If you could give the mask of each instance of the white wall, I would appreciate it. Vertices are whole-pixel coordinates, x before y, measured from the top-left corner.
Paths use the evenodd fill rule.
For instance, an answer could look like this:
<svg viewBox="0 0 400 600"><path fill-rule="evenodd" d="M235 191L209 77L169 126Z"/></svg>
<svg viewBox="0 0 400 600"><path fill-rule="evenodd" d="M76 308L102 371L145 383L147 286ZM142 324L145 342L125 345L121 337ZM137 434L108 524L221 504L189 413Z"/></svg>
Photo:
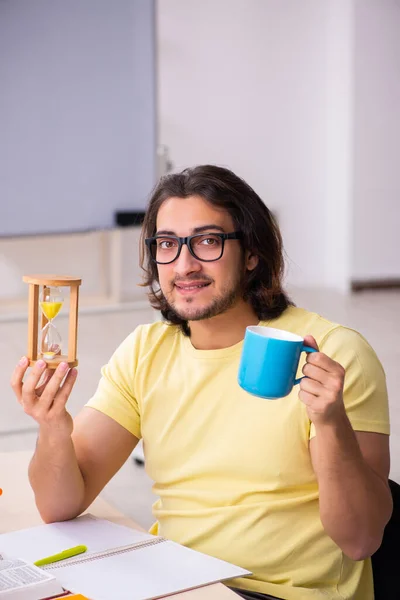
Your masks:
<svg viewBox="0 0 400 600"><path fill-rule="evenodd" d="M325 165L325 193L319 200L324 205L325 219L321 225L324 232L324 245L320 249L324 259L324 268L323 279L314 282L317 287L325 286L344 292L349 292L352 266L351 262L353 238L353 126L353 48L354 6L352 0L328 0L327 5L326 53L325 104L326 108L325 121L326 140ZM312 261L314 255L311 251L308 259Z"/></svg>
<svg viewBox="0 0 400 600"><path fill-rule="evenodd" d="M400 2L396 0L356 0L355 45L355 78L354 119L355 157L354 186L354 240L353 275L355 279L400 278L400 55Z"/></svg>
<svg viewBox="0 0 400 600"><path fill-rule="evenodd" d="M0 321L11 314L26 314L26 304L28 296L28 287L22 280L23 276L35 273L48 273L65 274L81 278L80 300L81 306L97 307L102 304L108 306L117 304L121 301L130 301L142 303L146 297L146 290L139 285L143 280L138 257L139 240L141 227L128 227L111 230L41 236L0 238Z"/></svg>
<svg viewBox="0 0 400 600"><path fill-rule="evenodd" d="M397 200L400 184L397 165L400 147L400 81L400 4L396 0L158 0L158 38L160 142L169 146L176 167L207 162L227 165L246 179L277 214L281 226L288 255L289 284L316 287L324 286L346 291L356 276L400 276L399 250L400 204Z"/></svg>
<svg viewBox="0 0 400 600"><path fill-rule="evenodd" d="M347 290L351 278L400 277L399 244L400 215L398 162L400 138L399 42L399 3L394 0L219 0L158 0L158 45L160 142L169 146L176 168L208 161L227 165L246 178L279 217L289 258L289 284ZM0 247L0 298L26 297L21 275L30 271L62 270L84 275L83 295L101 295L110 282L104 282L104 261L110 260L97 236L80 236L79 241L68 238L67 246L57 239L57 251L68 248L69 257L46 254L46 238L27 246L4 240ZM29 92L35 73L19 80L9 71L0 95L0 228L10 204L4 192L7 177L1 169L12 162L4 149L9 135L3 107L12 105L8 88ZM122 233L122 271L113 274L124 298L143 298L143 290L137 287L141 275L138 268L137 231ZM131 175L125 149L114 149L114 172L121 187L110 186L103 169L95 170L80 159L80 169L98 187L96 199L105 198L104 193L131 189ZM25 169L42 161L33 143L27 151L21 141L27 130L27 122L22 117L17 158ZM1 16L28 3L23 22L28 36L33 34L28 17L33 6L43 7L45 0L0 2ZM22 177L16 182L32 201L24 216L43 214L42 196L33 198L30 178ZM110 10L111 27L125 26L106 0L98 0L96 19L104 18ZM58 174L57 184L65 203L54 204L61 225L69 228L63 180ZM14 43L14 66L24 49L8 37L6 46L0 18L0 65L5 48ZM87 18L92 20L91 0L72 0L69 6L70 20L77 23L72 7L87 7ZM40 112L38 97L27 95L25 101ZM62 3L55 0L47 19L54 18ZM49 168L49 191L54 189L56 174ZM132 40L132 49L138 56L139 35ZM124 209L135 205L126 192ZM77 53L65 54L64 61L77 60ZM40 147L51 153L44 134ZM105 95L107 103L113 97L109 89ZM129 0L121 0L123 7L131 6ZM103 200L97 200L100 212L104 207ZM116 132L120 132L121 120L117 120ZM86 22L80 12L82 31ZM127 75L120 70L118 76L124 80ZM56 67L50 76L57 77Z"/></svg>
<svg viewBox="0 0 400 600"><path fill-rule="evenodd" d="M156 162L156 135L154 49L154 0L7 0L0 2L0 235L78 230L112 226L115 209L143 209L155 180Z"/></svg>
<svg viewBox="0 0 400 600"><path fill-rule="evenodd" d="M327 11L325 2L315 0L158 0L159 135L161 143L168 145L176 167L208 162L229 166L251 184L270 208L276 212L283 232L290 261L290 277L292 281L308 285L324 277L323 227L312 225L324 221L325 167L325 127L326 27Z"/></svg>

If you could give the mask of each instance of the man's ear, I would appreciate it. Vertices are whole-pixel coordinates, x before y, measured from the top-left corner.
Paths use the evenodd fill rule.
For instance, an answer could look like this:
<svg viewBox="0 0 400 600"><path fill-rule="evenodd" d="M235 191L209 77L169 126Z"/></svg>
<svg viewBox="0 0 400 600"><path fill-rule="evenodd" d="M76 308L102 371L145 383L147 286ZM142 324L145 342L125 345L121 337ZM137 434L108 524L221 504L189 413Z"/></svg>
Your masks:
<svg viewBox="0 0 400 600"><path fill-rule="evenodd" d="M246 258L245 262L246 266L246 270L247 270L251 271L255 269L258 264L259 261L259 257L249 251L246 251Z"/></svg>

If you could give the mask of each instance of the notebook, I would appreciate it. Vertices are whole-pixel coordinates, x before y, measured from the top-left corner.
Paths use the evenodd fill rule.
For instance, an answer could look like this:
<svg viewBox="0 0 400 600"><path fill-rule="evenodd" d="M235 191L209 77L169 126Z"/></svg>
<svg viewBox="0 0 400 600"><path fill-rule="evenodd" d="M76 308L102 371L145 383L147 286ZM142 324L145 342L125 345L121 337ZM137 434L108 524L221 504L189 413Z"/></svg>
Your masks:
<svg viewBox="0 0 400 600"><path fill-rule="evenodd" d="M31 562L80 544L86 545L88 549L86 553L45 567L46 573L51 573L64 588L74 593L78 593L95 600L149 600L209 584L252 574L246 570L221 560L190 549L160 537L140 532L90 515L86 515L71 521L52 524L0 535L0 550Z"/></svg>

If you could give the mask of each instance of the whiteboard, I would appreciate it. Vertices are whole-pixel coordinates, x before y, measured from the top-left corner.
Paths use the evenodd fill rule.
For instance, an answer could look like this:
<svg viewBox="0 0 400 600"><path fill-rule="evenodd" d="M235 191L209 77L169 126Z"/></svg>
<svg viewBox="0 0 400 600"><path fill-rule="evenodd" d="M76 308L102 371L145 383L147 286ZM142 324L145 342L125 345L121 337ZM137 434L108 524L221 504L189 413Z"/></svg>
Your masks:
<svg viewBox="0 0 400 600"><path fill-rule="evenodd" d="M13 0L0 3L0 236L39 234L107 228L113 226L115 210L144 210L156 176L155 41L155 17L154 0L34 0Z"/></svg>

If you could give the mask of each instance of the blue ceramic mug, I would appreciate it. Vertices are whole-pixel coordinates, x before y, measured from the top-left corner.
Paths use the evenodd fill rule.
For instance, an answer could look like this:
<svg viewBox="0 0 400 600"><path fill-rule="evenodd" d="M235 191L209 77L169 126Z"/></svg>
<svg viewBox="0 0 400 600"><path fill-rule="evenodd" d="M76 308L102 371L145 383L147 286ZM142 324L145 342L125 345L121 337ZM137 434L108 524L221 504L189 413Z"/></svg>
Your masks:
<svg viewBox="0 0 400 600"><path fill-rule="evenodd" d="M317 352L314 348L306 346L302 337L283 330L260 326L248 326L246 330L238 375L238 384L249 393L267 399L277 399L287 396L291 391L294 385L298 384L303 377L296 379L296 376L301 352Z"/></svg>

